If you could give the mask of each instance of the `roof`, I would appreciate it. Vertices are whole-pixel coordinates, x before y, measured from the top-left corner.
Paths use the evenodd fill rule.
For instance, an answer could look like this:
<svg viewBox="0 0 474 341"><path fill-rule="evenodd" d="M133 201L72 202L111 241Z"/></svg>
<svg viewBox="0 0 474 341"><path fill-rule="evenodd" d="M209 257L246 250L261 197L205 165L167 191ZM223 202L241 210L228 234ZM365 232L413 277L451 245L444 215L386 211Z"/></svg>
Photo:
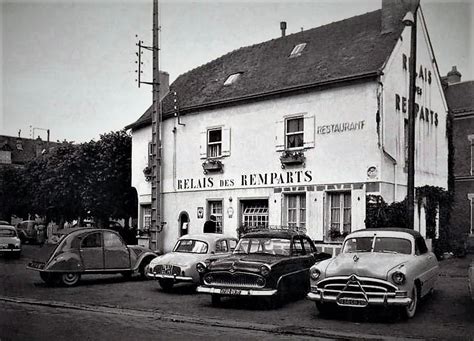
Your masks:
<svg viewBox="0 0 474 341"><path fill-rule="evenodd" d="M459 114L467 112L474 111L474 81L465 81L467 82L462 82L451 84L446 88L445 92L448 105L449 109L455 114Z"/></svg>
<svg viewBox="0 0 474 341"><path fill-rule="evenodd" d="M11 151L11 164L24 164L29 161L35 158L41 151L45 149L52 148L60 144L56 142L51 142L44 141L40 139L34 139L0 135L0 150Z"/></svg>
<svg viewBox="0 0 474 341"><path fill-rule="evenodd" d="M406 233L411 235L415 238L422 236L419 232L411 229L406 228L392 227L380 227L378 228L370 228L358 230L351 233L351 235L356 234L354 233L374 232L381 232L379 231L387 232L391 232L389 231L395 232L399 232Z"/></svg>
<svg viewBox="0 0 474 341"><path fill-rule="evenodd" d="M382 10L375 11L258 44L238 49L179 76L170 86L171 91L162 101L163 119L173 116L173 92L177 93L180 114L196 110L234 103L238 101L259 99L284 93L304 90L350 80L375 77L379 74L392 51L403 29L401 20L406 12L393 2L389 7L393 7L390 19L396 23L393 30L382 30ZM151 124L151 115L152 111L151 106L135 123L128 125L127 129L136 129L142 126ZM302 42L307 44L299 57L290 58L289 56L294 47ZM234 73L242 73L239 79L231 85L224 86L225 80Z"/></svg>

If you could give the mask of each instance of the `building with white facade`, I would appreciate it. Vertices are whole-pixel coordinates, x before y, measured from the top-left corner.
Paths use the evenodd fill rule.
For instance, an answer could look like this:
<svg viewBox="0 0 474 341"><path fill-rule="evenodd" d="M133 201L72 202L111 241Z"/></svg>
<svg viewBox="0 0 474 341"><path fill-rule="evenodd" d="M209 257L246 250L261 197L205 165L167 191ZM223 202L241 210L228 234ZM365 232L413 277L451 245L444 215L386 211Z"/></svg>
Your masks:
<svg viewBox="0 0 474 341"><path fill-rule="evenodd" d="M162 217L166 223L158 238L165 251L169 251L181 234L202 232L204 222L212 214L218 217L219 231L235 235L239 227L245 225L261 225L304 226L310 237L319 243L338 242L337 237L354 230L365 228L367 194L379 194L388 202L403 200L406 195L407 171L407 136L410 40L410 28L403 25L402 20L408 8L403 1L383 1L380 10L236 50L178 77L163 100L162 145ZM435 59L421 7L418 11L416 123L416 168L415 186L431 185L446 188L448 172L447 160L448 148L446 129L447 108ZM151 108L129 127L132 131L132 184L139 194L139 228L145 228L149 222L151 199L151 185L146 180L142 170L148 165L148 146L151 140ZM423 209L415 210L417 228L423 232Z"/></svg>

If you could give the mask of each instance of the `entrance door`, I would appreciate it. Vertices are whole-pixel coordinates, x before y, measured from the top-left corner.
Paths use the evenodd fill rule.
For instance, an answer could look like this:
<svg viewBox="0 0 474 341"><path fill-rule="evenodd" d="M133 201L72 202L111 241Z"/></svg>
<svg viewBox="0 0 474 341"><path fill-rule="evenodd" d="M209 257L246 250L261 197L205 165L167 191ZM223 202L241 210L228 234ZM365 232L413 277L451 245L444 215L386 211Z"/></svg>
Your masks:
<svg viewBox="0 0 474 341"><path fill-rule="evenodd" d="M185 235L189 233L189 216L187 212L182 212L179 217L180 235L181 236Z"/></svg>
<svg viewBox="0 0 474 341"><path fill-rule="evenodd" d="M104 267L104 257L102 243L102 232L94 232L88 234L84 236L81 243L80 252L85 271L86 270L102 270Z"/></svg>

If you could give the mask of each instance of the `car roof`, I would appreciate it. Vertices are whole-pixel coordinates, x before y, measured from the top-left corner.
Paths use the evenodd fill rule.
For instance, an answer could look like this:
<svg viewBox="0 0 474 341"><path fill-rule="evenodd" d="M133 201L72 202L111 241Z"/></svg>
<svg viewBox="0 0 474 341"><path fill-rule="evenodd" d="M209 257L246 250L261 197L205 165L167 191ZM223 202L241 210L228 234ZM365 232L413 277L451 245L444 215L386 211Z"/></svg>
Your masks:
<svg viewBox="0 0 474 341"><path fill-rule="evenodd" d="M415 238L421 237L421 234L417 231L410 229L406 228L394 227L381 227L377 228L370 228L358 230L351 233L350 235L367 232L397 232L406 233L411 235Z"/></svg>
<svg viewBox="0 0 474 341"><path fill-rule="evenodd" d="M78 227L80 228L75 228L63 229L65 233L64 234L64 235L69 236L76 236L86 232L100 232L107 231L111 232L116 233L115 231L108 229L95 228L85 227ZM60 231L62 230L58 230L58 232Z"/></svg>
<svg viewBox="0 0 474 341"><path fill-rule="evenodd" d="M193 239L200 240L208 242L211 242L220 239L233 239L237 240L237 238L229 235L218 233L200 233L198 234L187 234L180 237L179 240L184 239Z"/></svg>
<svg viewBox="0 0 474 341"><path fill-rule="evenodd" d="M265 229L257 231L246 233L243 237L249 238L253 237L254 238L275 238L290 239L294 237L295 236L306 236L306 234L302 232L289 229L276 230L274 229Z"/></svg>

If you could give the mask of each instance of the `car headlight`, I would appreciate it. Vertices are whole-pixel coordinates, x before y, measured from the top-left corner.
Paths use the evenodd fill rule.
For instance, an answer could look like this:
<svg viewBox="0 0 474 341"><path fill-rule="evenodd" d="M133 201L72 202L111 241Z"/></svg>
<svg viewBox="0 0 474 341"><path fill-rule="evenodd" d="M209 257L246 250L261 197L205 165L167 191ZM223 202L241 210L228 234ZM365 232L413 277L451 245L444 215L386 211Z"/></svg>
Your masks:
<svg viewBox="0 0 474 341"><path fill-rule="evenodd" d="M392 274L392 279L395 284L400 285L404 284L406 280L406 278L405 274L399 271L397 271Z"/></svg>
<svg viewBox="0 0 474 341"><path fill-rule="evenodd" d="M263 265L262 267L261 265L260 271L261 275L265 277L269 275L270 274L270 270L271 270L269 266L265 265Z"/></svg>
<svg viewBox="0 0 474 341"><path fill-rule="evenodd" d="M200 262L196 264L196 269L199 273L203 273L206 269L206 265L204 263Z"/></svg>
<svg viewBox="0 0 474 341"><path fill-rule="evenodd" d="M317 280L320 277L321 273L319 269L315 268L310 271L310 275L313 280Z"/></svg>

